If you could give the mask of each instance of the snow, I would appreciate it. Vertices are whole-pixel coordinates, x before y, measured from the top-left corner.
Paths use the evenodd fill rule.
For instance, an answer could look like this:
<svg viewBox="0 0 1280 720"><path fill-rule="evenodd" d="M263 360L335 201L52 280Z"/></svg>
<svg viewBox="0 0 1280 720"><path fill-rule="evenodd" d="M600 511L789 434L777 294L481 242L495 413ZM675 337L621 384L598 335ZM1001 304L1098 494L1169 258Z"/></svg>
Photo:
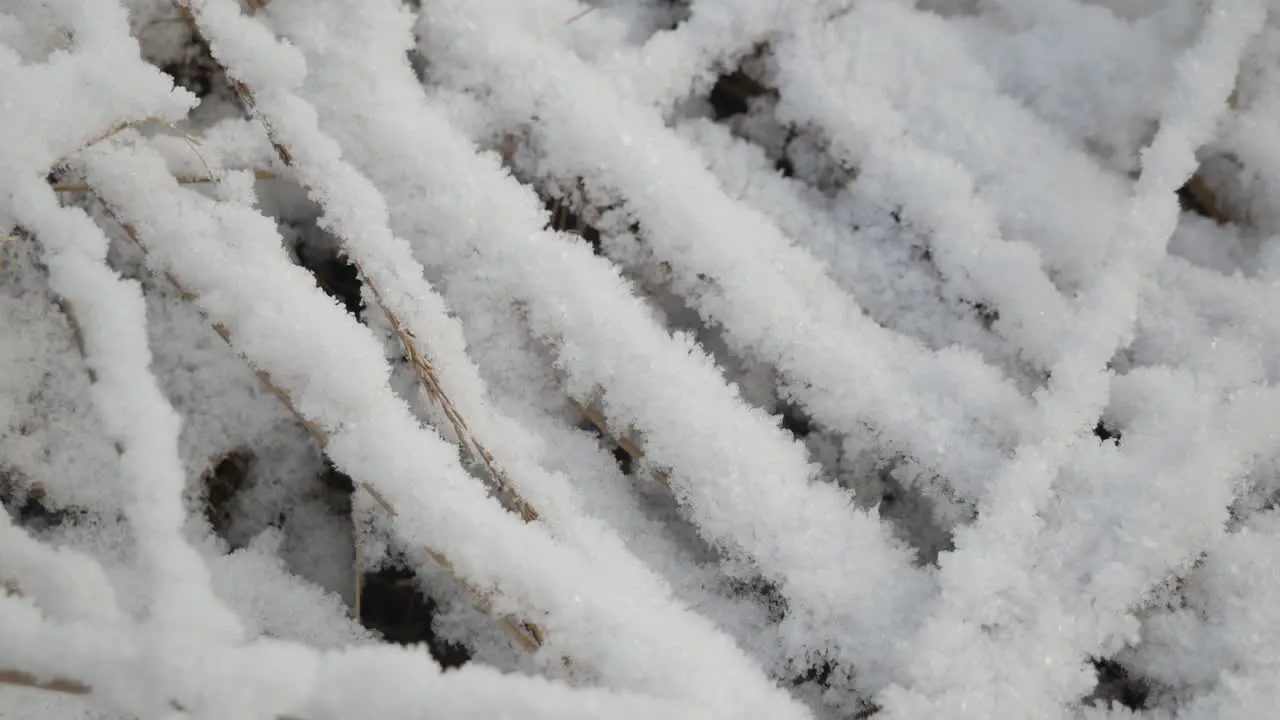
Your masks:
<svg viewBox="0 0 1280 720"><path fill-rule="evenodd" d="M1097 1L595 0L179 0L0 0L0 553L0 718L246 717L847 718L1256 718L1275 706L1280 403L1280 152L1280 14L1261 0Z"/></svg>

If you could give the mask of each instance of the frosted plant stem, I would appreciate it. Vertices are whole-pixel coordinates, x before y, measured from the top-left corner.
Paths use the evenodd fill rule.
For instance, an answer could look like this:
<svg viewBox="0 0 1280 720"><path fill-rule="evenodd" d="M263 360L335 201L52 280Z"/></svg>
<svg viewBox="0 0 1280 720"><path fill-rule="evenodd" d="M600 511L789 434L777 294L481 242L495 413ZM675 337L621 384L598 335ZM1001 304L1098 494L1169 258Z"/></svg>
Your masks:
<svg viewBox="0 0 1280 720"><path fill-rule="evenodd" d="M607 264L581 245L542 229L546 217L537 210L536 199L466 141L424 97L408 68L399 59L378 74L397 80L397 91L378 96L379 105L406 113L412 122L398 121L391 111L371 117L379 132L344 135L349 142L374 143L366 166L400 202L413 198L413 223L432 235L420 238L419 258L448 271L482 272L491 286L518 299L534 334L545 339L560 359L570 394L585 398L600 389L603 412L612 426L636 428L643 437L646 456L670 471L671 484L706 537L734 551L749 553L765 573L788 590L797 610L784 621L797 627L790 639L818 632L823 650L849 646L840 636L864 634L868 642L879 642L880 628L897 624L926 590L927 580L880 522L850 507L847 498L833 488L812 482L802 447L786 437L769 418L747 408L700 351L670 337ZM858 578L857 603L835 602L828 581L833 577ZM813 537L829 537L830 543L807 542ZM788 651L805 655L798 643ZM908 580L887 581L889 573ZM888 600L886 590L904 601Z"/></svg>
<svg viewBox="0 0 1280 720"><path fill-rule="evenodd" d="M279 720L342 720L359 716L423 718L427 720L451 720L461 717L518 717L536 720L586 720L605 717L617 720L640 720L657 717L687 720L718 716L698 706L646 695L595 688L575 688L536 677L502 673L474 664L444 673L422 649L387 645L322 650L266 638L237 647L212 648L199 656L175 655L169 661L204 685L196 689L159 682L145 675L127 627L88 625L72 628L49 624L9 599L0 598L0 639L22 642L22 646L0 645L0 669L12 657L25 658L40 671L0 670L0 684L89 698L126 713L147 717L249 717Z"/></svg>
<svg viewBox="0 0 1280 720"><path fill-rule="evenodd" d="M479 456L489 474L527 522L539 517L477 438L441 384L436 364L420 349L418 337L401 316L416 317L419 331L428 323L436 331L426 339L444 341L454 353L461 355L460 342L443 340L439 334L453 329L434 290L423 280L414 280L414 269L420 267L397 244L386 228L385 209L380 223L376 203L369 209L353 206L347 198L377 192L338 156L336 147L325 143L314 125L296 114L300 111L314 115L314 110L287 92L280 105L272 103L268 109L261 108L252 87L236 78L231 81L242 104L261 121L281 162L297 174L312 195L326 210L326 220L338 231L364 286L368 287L390 323L414 371L430 399L441 408L457 436L463 452L470 457ZM197 26L204 17L203 8L193 16L188 5L177 3ZM425 298L413 309L404 307L401 295ZM444 362L469 368L469 361L464 357L444 357ZM377 250L390 255L396 260L373 256ZM364 266L376 268L376 277L370 277ZM297 156L310 161L299 167ZM378 289L385 280L392 289ZM390 272L385 268L400 268L400 273ZM273 97L280 89L268 88ZM395 257L398 248L405 257Z"/></svg>
<svg viewBox="0 0 1280 720"><path fill-rule="evenodd" d="M671 602L670 591L650 570L639 563L611 529L584 516L565 479L545 472L533 458L507 450L507 443L498 443L496 452L516 471L514 476L528 482L517 493L504 468L499 468L489 450L472 434L451 396L462 396L470 418L480 424L480 435L506 435L515 449L533 444L528 435L509 419L495 414L477 369L466 356L457 322L446 317L443 301L421 277L421 268L409 253L407 244L393 237L387 223L386 211L371 183L338 157L336 144L326 141L314 119L302 119L314 111L303 99L278 85L252 90L242 83L238 87L243 99L265 122L283 161L295 169L330 214L353 259L363 272L374 297L386 312L420 378L443 409L466 446L472 446L511 497L525 522L544 518L554 534L596 559L603 571L653 598L654 602ZM253 25L241 16L207 16L203 10L194 17L211 39L214 55L237 57L234 43L228 51L224 38L241 27L235 37L251 37ZM247 72L248 57L231 61L233 78ZM436 357L429 361L418 348L418 338L425 340ZM546 642L543 631L535 626L529 628L538 645ZM540 511L524 498L536 492ZM701 619L689 618L689 627L701 627Z"/></svg>
<svg viewBox="0 0 1280 720"><path fill-rule="evenodd" d="M963 486L977 485L998 463L1002 445L1018 437L1025 401L1001 375L969 353L955 349L932 354L905 337L876 325L832 282L812 256L798 248L761 214L728 198L692 148L668 132L655 113L624 98L597 72L563 49L547 44L500 19L485 33L502 33L503 43L483 43L469 36L467 28L476 28L483 2L460 8L441 2L429 10L432 60L466 78L483 67L487 82L498 82L519 67L541 69L521 75L522 90L497 93L504 113L521 118L535 117L544 168L558 177L581 177L588 186L619 203L639 221L651 253L671 268L672 285L709 324L723 328L725 340L736 353L768 363L779 369L786 392L822 424L840 433L871 425L891 451L909 455Z"/></svg>
<svg viewBox="0 0 1280 720"><path fill-rule="evenodd" d="M247 362L265 388L292 413L323 449L328 446L329 434L312 420L300 413L289 394L275 384L267 372L258 368L246 357L237 351L241 358ZM510 615L504 615L497 618L508 637L525 652L536 652L541 645L540 632L536 628ZM390 516L397 515L394 506L373 487L356 479L357 486L371 497L380 508ZM454 578L482 612L490 613L489 603L482 592L469 585L455 574ZM197 297L183 287L176 277L166 271L165 277L188 302L196 303ZM229 329L221 324L211 321L211 326L219 337L235 350ZM447 558L439 553L426 549L434 562L452 575L453 569ZM135 227L121 220L121 226L127 236L141 248L145 249ZM361 618L358 602L354 617ZM208 314L201 312L208 320Z"/></svg>
<svg viewBox="0 0 1280 720"><path fill-rule="evenodd" d="M648 517L609 455L571 429L572 411L566 412L563 390L542 355L529 350L527 332L519 318L511 318L511 303L485 286L496 265L489 254L467 253L472 263L461 267L440 250L442 241L460 234L439 231L440 214L419 200L440 193L418 186L424 169L440 167L415 153L384 153L394 145L418 145L418 139L404 135L407 128L395 120L401 108L413 117L423 94L404 58L413 41L409 19L391 2L332 2L322 6L285 0L276 3L265 20L307 54L308 76L298 92L316 108L322 129L343 145L346 158L375 183L393 210L388 220L393 231L418 245L418 258L428 265L449 261L440 282L434 284L470 331L468 355L489 369L494 411L464 393L458 397L477 434L490 439L495 458L527 489L564 487L544 502L530 493L556 537L572 540L598 560L602 568L662 596L670 591L652 587L655 573L672 586L670 592L721 622L743 645L777 655L771 629L735 621L751 598L722 597L714 565L693 566L691 554L665 535L667 528ZM333 32L353 54L336 56L315 40ZM385 108L372 119L348 100L370 94L362 103ZM547 473L542 467L561 453L566 459L559 473ZM561 426L558 432L531 433L529 429L550 423ZM372 87L362 79L374 74L387 83ZM369 122L386 141L370 142ZM455 165L442 173L453 186ZM640 567L628 549L638 555L652 570ZM362 22L341 21L358 11ZM589 458L575 448L589 446L593 449Z"/></svg>
<svg viewBox="0 0 1280 720"><path fill-rule="evenodd" d="M1050 386L1037 407L1043 443L1025 446L995 481L976 524L957 533L957 551L942 561L943 596L917 642L926 646L941 642L957 650L946 663L917 668L914 691L891 694L890 717L922 717L945 706L953 708L958 694L974 692L968 675L959 671L965 655L958 638L972 637L974 649L993 645L980 629L1005 625L1017 604L990 603L992 593L1024 597L1042 588L1018 576L1017 570L1032 567L1034 539L1044 526L1040 516L1051 498L1053 480L1108 399L1110 380L1102 368L1132 330L1141 281L1159 263L1178 216L1175 192L1195 168L1194 150L1207 139L1232 84L1243 47L1260 22L1262 10L1257 4L1213 4L1200 40L1180 62L1179 82L1173 87L1162 127L1143 156L1143 171L1136 184L1128 218L1113 244L1114 264L1085 292L1077 325L1067 346L1078 348L1055 367ZM1012 706L1011 685L1002 678L981 695L983 703L970 705L974 713L1002 712ZM1073 673L1073 659L1063 649L1034 646L1037 653L1047 653L1046 670ZM1053 693L1044 705L1058 713L1071 696ZM998 652L1020 652L1013 643L996 646ZM1079 688L1079 673L1075 671L1075 689ZM993 570L1000 581L990 581Z"/></svg>
<svg viewBox="0 0 1280 720"><path fill-rule="evenodd" d="M583 553L556 541L538 524L525 524L493 502L459 465L455 451L437 435L421 428L387 384L389 368L369 330L359 325L316 288L308 273L289 262L269 221L243 207L210 201L188 192L163 176L159 160L140 149L105 149L86 161L90 184L135 227L154 231L138 231L153 263L195 293L211 320L228 326L235 346L294 399L297 409L330 434L329 454L339 468L376 488L398 512L391 520L398 539L408 548L435 547L470 584L486 590L497 614L539 612L535 620L549 632L550 646L597 672L607 684L689 699L711 707L731 708L748 716L806 717L806 713L768 683L732 643L665 601L602 577ZM241 289L246 278L265 273L273 281L253 284L261 294L227 293L228 282ZM165 243L163 238L182 236L182 244ZM687 646L688 637L702 637L702 642Z"/></svg>

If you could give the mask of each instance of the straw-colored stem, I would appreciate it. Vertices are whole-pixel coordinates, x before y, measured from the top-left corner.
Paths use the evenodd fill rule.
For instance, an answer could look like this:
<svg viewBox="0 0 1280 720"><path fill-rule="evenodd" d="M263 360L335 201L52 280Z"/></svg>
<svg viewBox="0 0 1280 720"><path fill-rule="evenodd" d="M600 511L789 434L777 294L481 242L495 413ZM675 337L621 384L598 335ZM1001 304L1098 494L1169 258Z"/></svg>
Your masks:
<svg viewBox="0 0 1280 720"><path fill-rule="evenodd" d="M56 193L68 193L87 192L91 190L90 186L86 183L59 183L51 186ZM176 177L177 183L184 185L217 183L217 178L210 176L191 176L189 177ZM260 180L274 179L279 176L272 171L264 170L254 170L254 178Z"/></svg>
<svg viewBox="0 0 1280 720"><path fill-rule="evenodd" d="M604 415L599 411L571 397L569 401L591 425L595 427L603 436L609 438L636 463L643 463L645 456L640 446L625 434L616 433L611 430ZM651 473L653 478L665 485L670 486L669 472L663 468L652 468Z"/></svg>
<svg viewBox="0 0 1280 720"><path fill-rule="evenodd" d="M50 692L76 696L88 696L93 694L93 687L75 678L59 677L41 678L27 672L0 668L0 685L4 685L27 688ZM286 715L277 715L273 720L303 720L296 716ZM176 711L182 712L186 709L179 703L170 701L169 706Z"/></svg>
<svg viewBox="0 0 1280 720"><path fill-rule="evenodd" d="M454 429L464 454L470 457L478 456L484 464L490 475L517 509L524 521L531 522L539 519L538 513L519 493L504 471L499 467L489 451L483 446L470 430L461 414L442 388L437 371L431 363L418 349L415 336L386 305L376 287L366 280L366 284L387 317L401 344L406 356L430 397L439 405ZM363 271L357 265L357 271L364 277Z"/></svg>
<svg viewBox="0 0 1280 720"><path fill-rule="evenodd" d="M85 696L91 694L92 690L88 685L77 680L58 677L43 679L22 671L0 669L0 685L6 685L24 687L65 694Z"/></svg>

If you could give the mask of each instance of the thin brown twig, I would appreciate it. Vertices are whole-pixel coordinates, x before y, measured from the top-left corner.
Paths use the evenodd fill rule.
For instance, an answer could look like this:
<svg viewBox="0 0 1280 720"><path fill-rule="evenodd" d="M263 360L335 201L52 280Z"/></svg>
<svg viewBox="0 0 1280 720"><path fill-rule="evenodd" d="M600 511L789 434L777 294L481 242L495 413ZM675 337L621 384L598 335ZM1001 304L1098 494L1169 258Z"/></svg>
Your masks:
<svg viewBox="0 0 1280 720"><path fill-rule="evenodd" d="M75 346L79 354L83 358L87 357L84 335L77 316L71 303L59 295L54 302L67 322ZM96 382L97 378L95 370L87 366L85 370L90 382Z"/></svg>
<svg viewBox="0 0 1280 720"><path fill-rule="evenodd" d="M27 672L0 668L0 685L22 687L44 691L76 696L90 696L94 692L91 686L77 679L65 677L52 677L44 679ZM171 709L181 712L185 711L184 705L170 700L169 705ZM273 720L302 720L301 718L291 715L277 715Z"/></svg>
<svg viewBox="0 0 1280 720"><path fill-rule="evenodd" d="M566 20L564 24L569 25L577 21L599 9L598 6L590 6Z"/></svg>
<svg viewBox="0 0 1280 720"><path fill-rule="evenodd" d="M644 461L644 453L640 446L626 435L619 433L614 433L610 428L605 417L601 412L590 406L570 397L569 401L589 423L595 427L603 436L609 438L635 462L640 463ZM663 468L652 468L652 477L665 485L670 486L670 479L668 471Z"/></svg>
<svg viewBox="0 0 1280 720"><path fill-rule="evenodd" d="M246 357L237 351L237 353L255 373L264 387L286 407L323 448L327 446L329 438L327 432L302 414L296 407L288 394L275 384L267 372L258 368ZM198 296L186 289L173 274L165 271L164 276L179 293L184 300L195 305ZM144 248L135 228L130 224L123 221L99 198L110 215L115 218L129 238L140 248ZM210 319L204 312L200 311L212 328L226 344L234 349L230 331L227 327ZM364 486L379 504L389 509L389 503L370 487Z"/></svg>
<svg viewBox="0 0 1280 720"><path fill-rule="evenodd" d="M418 350L415 336L387 306L376 287L365 281L388 320L401 343L406 356L430 397L439 405L454 429L464 454L470 457L479 457L494 480L504 492L526 522L539 520L538 512L519 493L504 471L499 467L489 451L478 440L470 430L461 414L443 389L437 371L430 361ZM357 271L364 277L363 271L357 265Z"/></svg>
<svg viewBox="0 0 1280 720"><path fill-rule="evenodd" d="M123 122L96 136L76 149L70 156L77 155L89 148L126 130L134 128L144 123L159 124L168 124L163 118L151 116L142 119Z"/></svg>
<svg viewBox="0 0 1280 720"><path fill-rule="evenodd" d="M87 183L80 182L78 183L60 183L52 185L53 190L58 193L66 193L87 192L91 190ZM217 178L210 176L185 176L175 178L180 185L205 184L218 182ZM272 171L264 170L254 170L254 178L260 180L274 179L279 176Z"/></svg>
<svg viewBox="0 0 1280 720"><path fill-rule="evenodd" d="M20 671L0 669L0 685L6 685L24 687L65 694L85 696L92 693L92 689L86 684L74 679L56 677L47 679L42 679L32 674Z"/></svg>

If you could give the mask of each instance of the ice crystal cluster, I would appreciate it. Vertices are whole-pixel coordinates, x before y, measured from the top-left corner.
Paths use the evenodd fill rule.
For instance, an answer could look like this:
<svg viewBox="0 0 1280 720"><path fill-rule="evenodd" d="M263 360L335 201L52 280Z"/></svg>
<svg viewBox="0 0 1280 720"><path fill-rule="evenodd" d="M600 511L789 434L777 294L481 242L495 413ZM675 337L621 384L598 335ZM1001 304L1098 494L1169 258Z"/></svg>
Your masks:
<svg viewBox="0 0 1280 720"><path fill-rule="evenodd" d="M1260 719L1280 708L1280 14L1269 0L0 0L0 582L0 719L142 718L759 720Z"/></svg>

